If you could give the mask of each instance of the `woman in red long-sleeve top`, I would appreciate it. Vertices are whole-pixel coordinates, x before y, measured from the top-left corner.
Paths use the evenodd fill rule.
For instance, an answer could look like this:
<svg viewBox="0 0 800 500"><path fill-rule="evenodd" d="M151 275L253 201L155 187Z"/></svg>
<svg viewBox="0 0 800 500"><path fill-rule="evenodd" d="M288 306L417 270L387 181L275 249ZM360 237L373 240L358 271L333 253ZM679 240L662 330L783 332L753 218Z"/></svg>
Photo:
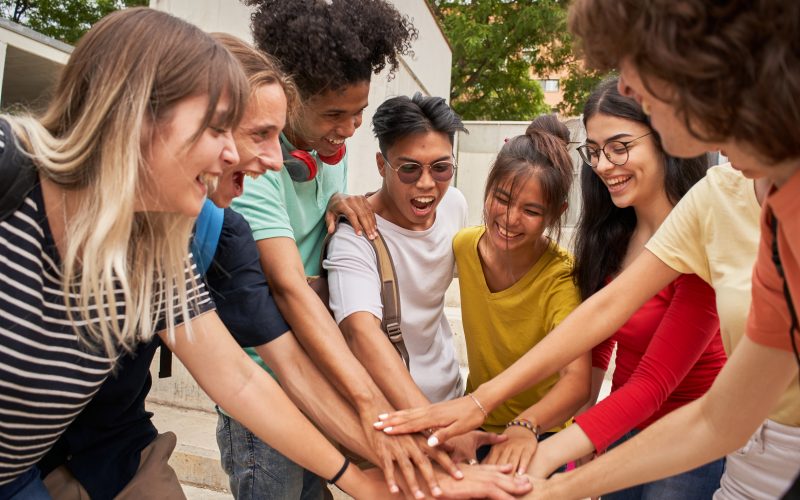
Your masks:
<svg viewBox="0 0 800 500"><path fill-rule="evenodd" d="M565 462L595 451L600 452L627 439L667 413L702 396L711 385L726 359L721 340L713 290L696 275L682 275L647 302L609 339L593 349L593 397L597 396L615 344L617 348L616 362L611 395L574 419L577 424L541 444L534 459L534 472L547 473ZM588 142L578 149L585 163L582 173L583 210L577 233L575 277L584 299L595 293L626 267L644 249L644 245L685 192L705 174L706 159L680 160L668 156L662 151L659 137L650 127L647 115L634 100L621 96L615 78L599 85L588 100L583 113ZM718 487L724 461L720 460L680 475L606 495L604 499L638 499L655 498L708 499Z"/></svg>

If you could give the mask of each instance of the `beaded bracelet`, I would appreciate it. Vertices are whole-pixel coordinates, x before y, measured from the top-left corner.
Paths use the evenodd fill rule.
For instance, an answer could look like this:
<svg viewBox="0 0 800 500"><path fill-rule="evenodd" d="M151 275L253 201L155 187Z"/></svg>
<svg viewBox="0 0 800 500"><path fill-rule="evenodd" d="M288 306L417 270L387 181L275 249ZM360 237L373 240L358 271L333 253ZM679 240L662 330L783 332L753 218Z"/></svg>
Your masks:
<svg viewBox="0 0 800 500"><path fill-rule="evenodd" d="M534 435L538 441L540 433L540 428L538 425L534 426L531 422L525 419L514 419L506 424L506 428L514 426L519 426L527 429L531 431Z"/></svg>

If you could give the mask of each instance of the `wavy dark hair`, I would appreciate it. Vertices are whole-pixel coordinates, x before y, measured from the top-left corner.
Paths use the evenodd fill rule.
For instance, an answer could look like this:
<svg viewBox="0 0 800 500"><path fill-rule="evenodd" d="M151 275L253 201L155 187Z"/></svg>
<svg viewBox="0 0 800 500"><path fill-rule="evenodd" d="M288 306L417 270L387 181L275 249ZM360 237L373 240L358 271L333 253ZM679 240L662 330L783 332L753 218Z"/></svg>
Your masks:
<svg viewBox="0 0 800 500"><path fill-rule="evenodd" d="M303 99L331 90L337 90L352 84L370 80L372 73L377 74L388 65L393 73L399 65L399 54L410 54L411 42L416 39L418 33L408 18L402 15L390 4L383 0L292 0L244 0L245 4L255 8L251 16L251 28L256 46L279 60L284 71L293 78Z"/></svg>
<svg viewBox="0 0 800 500"><path fill-rule="evenodd" d="M581 191L583 206L576 233L574 278L584 300L603 287L607 278L619 271L637 222L634 207L619 208L613 204L608 189L588 164L583 164L581 171ZM617 89L618 78L614 77L601 82L591 93L584 107L583 116L584 127L595 115L602 114L642 123L652 130L649 120L638 103L633 99L620 95ZM659 135L653 130L652 137L662 154L664 169L664 189L670 202L674 206L696 182L704 176L708 167L708 161L706 155L688 159L678 159L663 152Z"/></svg>
<svg viewBox="0 0 800 500"><path fill-rule="evenodd" d="M800 157L800 143L796 136L800 120L800 74L796 69L800 66L800 2L792 0L616 0L576 0L570 9L569 28L579 39L588 66L604 70L615 68L623 58L629 60L640 74L644 84L652 94L674 105L691 134L701 141L716 143L731 140L748 144L766 159L775 163ZM670 95L659 95L651 89L654 80L669 82Z"/></svg>
<svg viewBox="0 0 800 500"><path fill-rule="evenodd" d="M524 185L527 180L534 176L539 180L546 209L545 217L547 222L547 229L557 241L560 236L561 207L567 200L573 177L573 164L567 149L570 137L569 129L557 119L554 114L537 116L527 128L525 134L511 138L502 147L487 177L484 195L484 201L494 194L504 182L511 181L510 193L514 193L517 186Z"/></svg>

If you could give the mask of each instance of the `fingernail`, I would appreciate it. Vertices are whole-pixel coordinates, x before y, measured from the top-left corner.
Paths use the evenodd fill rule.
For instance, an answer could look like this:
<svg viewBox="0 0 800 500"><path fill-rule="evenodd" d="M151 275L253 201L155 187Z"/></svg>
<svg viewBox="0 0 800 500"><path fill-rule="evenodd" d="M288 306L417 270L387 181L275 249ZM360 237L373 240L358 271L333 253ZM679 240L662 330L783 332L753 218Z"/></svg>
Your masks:
<svg viewBox="0 0 800 500"><path fill-rule="evenodd" d="M381 420L385 420L390 415L387 413L382 413L384 414L379 414L378 417Z"/></svg>
<svg viewBox="0 0 800 500"><path fill-rule="evenodd" d="M440 487L436 486L431 490L431 491L434 496L440 496L442 495L442 491Z"/></svg>
<svg viewBox="0 0 800 500"><path fill-rule="evenodd" d="M424 499L425 497L424 493L421 490L417 489L414 493L414 497L418 499Z"/></svg>
<svg viewBox="0 0 800 500"><path fill-rule="evenodd" d="M392 431L393 427L391 426L387 427L386 427L382 430L387 433L388 433Z"/></svg>
<svg viewBox="0 0 800 500"><path fill-rule="evenodd" d="M377 421L372 424L372 425L377 428L380 428L383 424L383 422L381 421Z"/></svg>
<svg viewBox="0 0 800 500"><path fill-rule="evenodd" d="M390 487L390 492L394 494L399 492L399 488L396 484L392 484Z"/></svg>
<svg viewBox="0 0 800 500"><path fill-rule="evenodd" d="M521 476L525 474L525 470L521 469L519 469L516 474L519 476Z"/></svg>
<svg viewBox="0 0 800 500"><path fill-rule="evenodd" d="M455 477L458 479L463 479L464 477L463 471L457 470L455 474Z"/></svg>
<svg viewBox="0 0 800 500"><path fill-rule="evenodd" d="M439 440L438 439L435 435L431 435L428 439L427 442L428 446L433 447L437 446L439 444Z"/></svg>

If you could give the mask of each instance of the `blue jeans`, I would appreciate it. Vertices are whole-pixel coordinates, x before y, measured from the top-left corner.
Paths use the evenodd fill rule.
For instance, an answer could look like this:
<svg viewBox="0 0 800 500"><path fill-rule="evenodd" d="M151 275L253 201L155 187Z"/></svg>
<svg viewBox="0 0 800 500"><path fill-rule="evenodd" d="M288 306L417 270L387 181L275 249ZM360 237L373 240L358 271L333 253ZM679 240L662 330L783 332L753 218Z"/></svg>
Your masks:
<svg viewBox="0 0 800 500"><path fill-rule="evenodd" d="M221 456L221 464L229 479L232 495L237 499L322 500L324 484L320 477L301 467L259 439L240 423L218 411L219 415L216 433Z"/></svg>
<svg viewBox="0 0 800 500"><path fill-rule="evenodd" d="M677 475L652 482L632 487L602 496L603 500L710 500L720 485L720 480L724 470L725 459L722 458L692 470ZM632 430L612 445L609 449L616 447L636 435L640 431ZM657 449L652 451L657 454Z"/></svg>
<svg viewBox="0 0 800 500"><path fill-rule="evenodd" d="M10 483L0 486L0 499L17 500L52 500L40 476L40 472L37 466L33 466Z"/></svg>

